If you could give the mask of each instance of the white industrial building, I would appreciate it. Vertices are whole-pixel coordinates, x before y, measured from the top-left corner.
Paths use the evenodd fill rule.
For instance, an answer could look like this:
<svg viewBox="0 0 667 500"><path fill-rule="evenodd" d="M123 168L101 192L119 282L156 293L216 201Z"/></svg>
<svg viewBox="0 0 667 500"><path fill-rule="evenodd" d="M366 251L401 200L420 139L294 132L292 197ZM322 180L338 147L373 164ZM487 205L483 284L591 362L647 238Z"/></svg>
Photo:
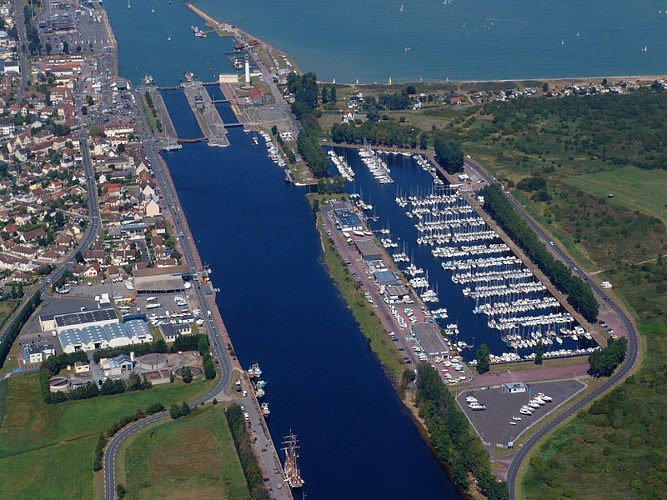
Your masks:
<svg viewBox="0 0 667 500"><path fill-rule="evenodd" d="M132 320L122 324L116 323L106 324L102 326L97 325L80 328L71 328L65 329L59 332L58 337L65 353L72 353L79 350L88 351L103 348L123 347L124 346L144 343L153 341L153 337L145 321L139 320Z"/></svg>

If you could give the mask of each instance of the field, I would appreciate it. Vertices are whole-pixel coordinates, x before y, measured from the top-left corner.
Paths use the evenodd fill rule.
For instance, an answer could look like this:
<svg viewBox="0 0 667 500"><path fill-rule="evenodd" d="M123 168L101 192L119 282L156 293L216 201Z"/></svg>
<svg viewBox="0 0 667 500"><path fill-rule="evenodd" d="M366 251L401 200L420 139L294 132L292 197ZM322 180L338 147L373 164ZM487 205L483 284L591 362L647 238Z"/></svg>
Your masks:
<svg viewBox="0 0 667 500"><path fill-rule="evenodd" d="M614 194L613 199L609 199L609 203L621 205L632 210L638 210L648 215L658 218L667 224L667 171L661 170L645 170L628 166L610 171L570 177L565 180L566 183L587 193L602 198L607 198L608 194Z"/></svg>
<svg viewBox="0 0 667 500"><path fill-rule="evenodd" d="M125 465L127 472L125 485L130 499L160 498L171 499L198 498L248 499L249 495L243 474L221 405L196 410L188 416L177 420L171 420L140 433L125 450Z"/></svg>
<svg viewBox="0 0 667 500"><path fill-rule="evenodd" d="M173 403L193 399L209 390L214 382L201 382L188 385L179 383L160 386L148 391L95 398L89 400L69 402L57 405L44 405L41 400L37 373L0 382L6 386L5 398L0 402L2 414L0 430L0 491L13 493L11 498L91 498L93 485L93 453L98 436L121 416L134 413L138 409L144 409L152 403L159 402L168 407Z"/></svg>

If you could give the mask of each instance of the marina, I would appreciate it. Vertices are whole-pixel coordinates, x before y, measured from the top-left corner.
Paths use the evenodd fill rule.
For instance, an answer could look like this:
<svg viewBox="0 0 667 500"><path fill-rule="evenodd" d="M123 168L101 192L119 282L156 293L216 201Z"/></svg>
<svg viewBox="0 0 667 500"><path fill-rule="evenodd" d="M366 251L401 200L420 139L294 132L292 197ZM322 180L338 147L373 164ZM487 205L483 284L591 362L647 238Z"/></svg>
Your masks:
<svg viewBox="0 0 667 500"><path fill-rule="evenodd" d="M357 162L348 151L347 157L357 174L353 183L347 184L360 210L359 215L369 233L378 235L378 243L387 249L404 276L404 282L415 292L411 302L417 299L427 305L425 319L440 325L452 354L459 352L466 361L473 362L475 347L484 342L490 346L492 363L535 360L537 348L543 351L543 358L565 357L591 354L597 347L590 336L562 306L559 302L487 224L456 187L448 186L431 171L431 166L419 155L374 152L367 146L358 152ZM368 158L385 157L396 180L395 187L389 187L371 170L364 169ZM401 330L416 322L413 315L400 312L390 303L391 313L395 315ZM363 191L373 200L373 218L367 217L369 206L360 195ZM444 321L455 317L456 323ZM454 294L458 295L464 300L455 300Z"/></svg>

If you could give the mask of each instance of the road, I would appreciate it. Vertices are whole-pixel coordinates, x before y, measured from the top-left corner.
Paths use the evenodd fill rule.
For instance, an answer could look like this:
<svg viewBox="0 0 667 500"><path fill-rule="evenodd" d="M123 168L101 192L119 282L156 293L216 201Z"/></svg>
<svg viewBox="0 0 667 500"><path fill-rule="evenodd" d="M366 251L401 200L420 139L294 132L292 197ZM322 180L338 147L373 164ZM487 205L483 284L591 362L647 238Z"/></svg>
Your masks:
<svg viewBox="0 0 667 500"><path fill-rule="evenodd" d="M590 283L597 300L602 308L609 308L628 340L628 351L626 360L620 369L600 387L575 404L541 429L525 442L519 451L514 457L508 469L506 477L511 499L515 498L516 479L523 462L530 450L534 446L546 435L558 426L565 420L576 413L626 377L634 368L638 361L639 352L638 339L638 334L631 320L627 315L597 283L584 272L574 266L572 259L557 245L550 246L551 238L528 214L524 209L512 196L507 196L514 208L523 218L552 253L556 257L572 269L573 274ZM496 180L477 164L466 159L465 165L472 170L489 184L499 184Z"/></svg>

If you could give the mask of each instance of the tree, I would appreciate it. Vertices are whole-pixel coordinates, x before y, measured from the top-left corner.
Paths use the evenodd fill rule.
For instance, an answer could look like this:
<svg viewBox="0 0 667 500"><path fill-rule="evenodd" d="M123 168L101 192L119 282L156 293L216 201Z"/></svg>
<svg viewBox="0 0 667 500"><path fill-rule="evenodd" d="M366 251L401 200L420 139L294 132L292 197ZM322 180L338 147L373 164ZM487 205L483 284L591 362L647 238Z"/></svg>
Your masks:
<svg viewBox="0 0 667 500"><path fill-rule="evenodd" d="M173 404L170 409L170 417L173 419L177 419L181 417L182 415L181 407L177 404Z"/></svg>
<svg viewBox="0 0 667 500"><path fill-rule="evenodd" d="M593 353L589 358L589 374L594 377L607 376L612 375L614 371L623 361L626 355L628 342L626 337L617 340L610 338L606 347Z"/></svg>
<svg viewBox="0 0 667 500"><path fill-rule="evenodd" d="M337 99L336 98L336 87L332 86L330 89L330 93L329 98L330 101L335 103Z"/></svg>
<svg viewBox="0 0 667 500"><path fill-rule="evenodd" d="M535 359L534 361L536 365L541 365L543 361L543 359L544 347L542 341L538 341L535 351Z"/></svg>
<svg viewBox="0 0 667 500"><path fill-rule="evenodd" d="M52 51L52 47L53 48L51 44L47 42L45 46L46 51L47 55L50 55Z"/></svg>
<svg viewBox="0 0 667 500"><path fill-rule="evenodd" d="M63 49L62 48L63 53L68 54L69 54L69 45L67 41L64 41L62 45Z"/></svg>
<svg viewBox="0 0 667 500"><path fill-rule="evenodd" d="M428 137L425 135L427 134L421 133L419 137L419 143L420 149L424 150L427 149L428 145Z"/></svg>
<svg viewBox="0 0 667 500"><path fill-rule="evenodd" d="M126 495L126 490L123 484L119 483L118 483L116 487L116 493L119 499L123 499Z"/></svg>
<svg viewBox="0 0 667 500"><path fill-rule="evenodd" d="M278 127L275 125L273 125L271 129L271 132L274 136L278 134Z"/></svg>
<svg viewBox="0 0 667 500"><path fill-rule="evenodd" d="M206 379L209 380L215 378L216 374L215 365L209 354L203 361L204 374Z"/></svg>
<svg viewBox="0 0 667 500"><path fill-rule="evenodd" d="M126 149L125 145L121 143L117 146L116 151L117 154L121 154L125 153Z"/></svg>
<svg viewBox="0 0 667 500"><path fill-rule="evenodd" d="M134 372L132 372L129 376L127 382L127 386L128 390L133 391L139 390L141 386L142 382L140 377L139 376L139 375Z"/></svg>
<svg viewBox="0 0 667 500"><path fill-rule="evenodd" d="M328 101L328 94L327 87L322 86L321 96L321 100L322 104L326 104Z"/></svg>
<svg viewBox="0 0 667 500"><path fill-rule="evenodd" d="M437 160L444 170L450 174L458 173L463 171L464 161L463 156L463 152L459 143L456 140L439 137L434 142L434 148Z"/></svg>
<svg viewBox="0 0 667 500"><path fill-rule="evenodd" d="M486 343L482 343L478 349L477 354L477 366L476 368L478 373L481 374L488 372L490 368L490 360L489 362L490 355L490 351Z"/></svg>
<svg viewBox="0 0 667 500"><path fill-rule="evenodd" d="M182 376L183 382L187 384L191 383L193 378L192 373L192 372L189 366L185 366L182 370Z"/></svg>
<svg viewBox="0 0 667 500"><path fill-rule="evenodd" d="M542 87L542 91L545 93L547 93L549 90L549 86L547 82L545 82Z"/></svg>
<svg viewBox="0 0 667 500"><path fill-rule="evenodd" d="M405 88L405 92L410 95L415 95L416 93L416 88L412 85L410 85Z"/></svg>
<svg viewBox="0 0 667 500"><path fill-rule="evenodd" d="M181 406L181 415L184 416L189 415L187 414L191 413L191 410L187 402L184 401Z"/></svg>

